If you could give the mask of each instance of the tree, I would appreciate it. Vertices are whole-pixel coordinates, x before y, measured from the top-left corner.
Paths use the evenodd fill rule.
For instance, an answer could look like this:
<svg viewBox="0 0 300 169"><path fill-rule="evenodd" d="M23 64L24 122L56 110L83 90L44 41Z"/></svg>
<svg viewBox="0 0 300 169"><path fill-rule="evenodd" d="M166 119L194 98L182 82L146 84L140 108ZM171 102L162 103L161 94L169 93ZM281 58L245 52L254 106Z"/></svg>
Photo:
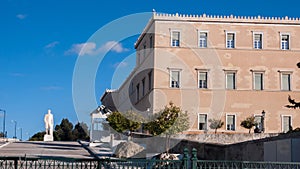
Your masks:
<svg viewBox="0 0 300 169"><path fill-rule="evenodd" d="M72 132L74 142L76 140L80 140L89 141L90 137L89 139L88 130L88 128L86 124L82 122L83 123L79 123L79 121L75 126L73 131Z"/></svg>
<svg viewBox="0 0 300 169"><path fill-rule="evenodd" d="M110 126L115 130L120 133L125 132L123 131L129 130L131 135L132 135L132 132L140 128L143 121L144 121L143 117L135 112L131 111L129 111L125 113L118 112L114 112L110 114L107 118L107 120Z"/></svg>
<svg viewBox="0 0 300 169"><path fill-rule="evenodd" d="M124 113L124 117L126 118L126 124L125 128L130 131L130 136L132 136L132 132L140 128L142 124L144 121L144 120L143 116L137 113L132 111L127 111L129 112Z"/></svg>
<svg viewBox="0 0 300 169"><path fill-rule="evenodd" d="M39 132L35 134L31 137L30 136L29 141L43 141L44 137L44 136L46 133L44 130L43 132Z"/></svg>
<svg viewBox="0 0 300 169"><path fill-rule="evenodd" d="M55 131L56 131L58 137L58 141L70 141L74 140L74 138L72 132L73 128L73 124L67 119L62 119L61 123L60 125L56 125L55 127Z"/></svg>
<svg viewBox="0 0 300 169"><path fill-rule="evenodd" d="M88 127L85 123L81 122L80 124L78 121L73 130L73 124L67 119L62 119L61 123L60 124L55 126L55 130L53 132L53 136L55 141L72 141L81 140L88 141L89 139L88 131ZM39 132L33 135L29 140L30 141L43 141L45 133L44 130L43 132Z"/></svg>
<svg viewBox="0 0 300 169"><path fill-rule="evenodd" d="M255 122L255 117L253 116L249 116L251 117L248 117L244 120L241 122L240 126L245 127L243 128L249 129L249 133L250 133L252 128L258 124Z"/></svg>
<svg viewBox="0 0 300 169"><path fill-rule="evenodd" d="M170 148L170 140L171 136L175 134L186 130L189 129L189 118L187 112L183 113L180 107L175 106L171 101L159 114L154 116L157 117L152 121L149 122L145 124L145 128L153 135L155 136L156 135L165 134L166 138L166 151L168 154L168 152Z"/></svg>
<svg viewBox="0 0 300 169"><path fill-rule="evenodd" d="M215 135L217 133L217 129L221 128L224 124L225 123L221 120L213 119L209 119L210 125L209 126L210 128L215 130Z"/></svg>
<svg viewBox="0 0 300 169"><path fill-rule="evenodd" d="M126 118L121 114L123 113L118 112L114 112L110 114L109 114L106 120L107 120L110 126L116 131L120 133L123 133L127 128L125 124L126 122L127 124Z"/></svg>

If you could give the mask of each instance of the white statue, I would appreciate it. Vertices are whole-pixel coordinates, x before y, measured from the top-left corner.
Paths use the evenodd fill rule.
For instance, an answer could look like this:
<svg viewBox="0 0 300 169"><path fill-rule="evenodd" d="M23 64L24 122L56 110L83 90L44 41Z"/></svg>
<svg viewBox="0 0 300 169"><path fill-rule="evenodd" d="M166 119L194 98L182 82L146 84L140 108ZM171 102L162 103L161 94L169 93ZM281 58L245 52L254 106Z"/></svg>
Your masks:
<svg viewBox="0 0 300 169"><path fill-rule="evenodd" d="M44 141L53 141L53 128L54 124L53 119L53 114L51 114L51 110L49 109L47 114L46 114L44 118L46 133L44 137Z"/></svg>

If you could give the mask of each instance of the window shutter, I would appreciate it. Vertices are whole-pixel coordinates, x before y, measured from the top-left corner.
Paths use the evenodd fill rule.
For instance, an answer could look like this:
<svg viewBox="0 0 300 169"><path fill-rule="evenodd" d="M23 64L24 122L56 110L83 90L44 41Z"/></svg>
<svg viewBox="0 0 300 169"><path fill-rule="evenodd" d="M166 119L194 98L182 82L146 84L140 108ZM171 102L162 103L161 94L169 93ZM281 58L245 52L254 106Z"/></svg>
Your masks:
<svg viewBox="0 0 300 169"><path fill-rule="evenodd" d="M229 73L225 74L227 75L227 87L226 85L227 89L233 89L236 87L234 85L235 81L234 83L235 79L235 74L233 73Z"/></svg>
<svg viewBox="0 0 300 169"><path fill-rule="evenodd" d="M254 40L257 41L261 41L261 34L255 34L254 36Z"/></svg>
<svg viewBox="0 0 300 169"><path fill-rule="evenodd" d="M228 33L227 36L227 40L230 41L234 40L234 34L232 33Z"/></svg>
<svg viewBox="0 0 300 169"><path fill-rule="evenodd" d="M288 74L282 74L282 89L285 90L290 90L290 83L289 85L290 81L290 75Z"/></svg>
<svg viewBox="0 0 300 169"><path fill-rule="evenodd" d="M227 125L234 125L234 116L232 115L228 115L227 118Z"/></svg>
<svg viewBox="0 0 300 169"><path fill-rule="evenodd" d="M260 90L262 89L262 73L255 73L255 80L254 78L255 82L255 89Z"/></svg>
<svg viewBox="0 0 300 169"><path fill-rule="evenodd" d="M173 71L172 74L172 80L175 81L179 81L179 71Z"/></svg>
<svg viewBox="0 0 300 169"><path fill-rule="evenodd" d="M199 123L206 123L206 115L204 114L200 114L199 117Z"/></svg>
<svg viewBox="0 0 300 169"><path fill-rule="evenodd" d="M207 37L207 33L203 32L200 33L200 38L204 38L203 39Z"/></svg>
<svg viewBox="0 0 300 169"><path fill-rule="evenodd" d="M288 35L282 35L282 40L286 40L287 42L288 38Z"/></svg>
<svg viewBox="0 0 300 169"><path fill-rule="evenodd" d="M179 40L180 34L179 32L175 31L174 32L173 30L172 35L173 40Z"/></svg>
<svg viewBox="0 0 300 169"><path fill-rule="evenodd" d="M205 72L200 72L199 75L199 80L206 80L207 78L207 73Z"/></svg>

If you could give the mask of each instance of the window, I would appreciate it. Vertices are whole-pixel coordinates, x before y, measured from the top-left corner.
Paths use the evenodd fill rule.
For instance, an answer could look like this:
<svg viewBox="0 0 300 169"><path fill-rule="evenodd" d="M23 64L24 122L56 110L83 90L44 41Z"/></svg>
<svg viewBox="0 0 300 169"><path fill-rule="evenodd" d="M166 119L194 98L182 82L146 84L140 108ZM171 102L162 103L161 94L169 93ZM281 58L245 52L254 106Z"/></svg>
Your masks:
<svg viewBox="0 0 300 169"><path fill-rule="evenodd" d="M235 131L235 115L227 115L226 118L226 129L231 131Z"/></svg>
<svg viewBox="0 0 300 169"><path fill-rule="evenodd" d="M207 72L199 71L198 74L198 80L199 78L198 83L198 87L201 88L207 88Z"/></svg>
<svg viewBox="0 0 300 169"><path fill-rule="evenodd" d="M235 74L237 73L233 72L226 72L226 89L236 89L236 87L235 80L236 82L235 77L236 75Z"/></svg>
<svg viewBox="0 0 300 169"><path fill-rule="evenodd" d="M142 81L142 96L146 95L145 94L145 77Z"/></svg>
<svg viewBox="0 0 300 169"><path fill-rule="evenodd" d="M288 34L281 34L281 49L284 50L288 50L289 48L289 42L290 38Z"/></svg>
<svg viewBox="0 0 300 169"><path fill-rule="evenodd" d="M255 116L255 120L254 120L256 124L256 127L260 130L258 131L262 131L263 127L262 120L262 115L255 115L254 118Z"/></svg>
<svg viewBox="0 0 300 169"><path fill-rule="evenodd" d="M150 46L148 47L153 48L153 37L151 35L149 39L150 43L149 41L150 45Z"/></svg>
<svg viewBox="0 0 300 169"><path fill-rule="evenodd" d="M180 86L180 71L176 70L173 70L169 73L171 73L170 76L170 87L173 88L179 88Z"/></svg>
<svg viewBox="0 0 300 169"><path fill-rule="evenodd" d="M253 38L253 45L254 49L262 49L262 33L254 33Z"/></svg>
<svg viewBox="0 0 300 169"><path fill-rule="evenodd" d="M291 89L291 74L287 73L281 73L281 90L290 91Z"/></svg>
<svg viewBox="0 0 300 169"><path fill-rule="evenodd" d="M254 90L263 90L263 73L254 73Z"/></svg>
<svg viewBox="0 0 300 169"><path fill-rule="evenodd" d="M146 55L146 44L144 44L143 47L143 56L145 59Z"/></svg>
<svg viewBox="0 0 300 169"><path fill-rule="evenodd" d="M202 48L206 48L207 46L207 32L200 32L199 35L199 47Z"/></svg>
<svg viewBox="0 0 300 169"><path fill-rule="evenodd" d="M148 74L148 89L150 92L152 85L152 72L151 70Z"/></svg>
<svg viewBox="0 0 300 169"><path fill-rule="evenodd" d="M201 130L207 130L207 115L205 114L198 114L198 122L199 124L198 129Z"/></svg>
<svg viewBox="0 0 300 169"><path fill-rule="evenodd" d="M289 131L292 126L292 120L291 116L287 116L286 115L282 116L282 132L286 133L287 132Z"/></svg>
<svg viewBox="0 0 300 169"><path fill-rule="evenodd" d="M136 101L139 101L139 84L137 84L136 87Z"/></svg>
<svg viewBox="0 0 300 169"><path fill-rule="evenodd" d="M134 90L132 89L134 89L133 82L131 82L129 90L129 93L132 94Z"/></svg>
<svg viewBox="0 0 300 169"><path fill-rule="evenodd" d="M97 131L101 130L99 131L103 130L103 118L93 118L92 127L93 125L93 130L97 130L95 131L99 130Z"/></svg>
<svg viewBox="0 0 300 169"><path fill-rule="evenodd" d="M175 47L179 47L180 45L180 32L178 31L172 31L171 38L171 46Z"/></svg>
<svg viewBox="0 0 300 169"><path fill-rule="evenodd" d="M227 33L226 36L226 48L235 48L235 33Z"/></svg>

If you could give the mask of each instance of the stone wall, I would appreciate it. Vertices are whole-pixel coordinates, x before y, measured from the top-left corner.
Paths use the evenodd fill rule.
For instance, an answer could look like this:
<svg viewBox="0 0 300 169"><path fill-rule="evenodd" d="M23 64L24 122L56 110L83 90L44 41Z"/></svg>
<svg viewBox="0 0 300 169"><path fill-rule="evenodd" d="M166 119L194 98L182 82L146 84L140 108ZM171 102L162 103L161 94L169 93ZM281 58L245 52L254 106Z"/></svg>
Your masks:
<svg viewBox="0 0 300 169"><path fill-rule="evenodd" d="M255 134L240 134L235 135L231 134L226 136L226 134L215 134L199 136L193 136L193 140L182 139L174 138L171 141L171 153L183 153L185 148L189 149L190 153L193 148L197 148L197 155L198 159L209 160L220 160L243 161L265 161L265 143L267 143L294 138L300 138L300 132L298 133L285 134L274 137L267 137L260 139L252 140L233 144L229 144L228 141L229 139L244 140L241 138L255 138L259 137ZM165 137L150 137L146 135L141 135L139 136L135 136L134 141L146 145L147 153L164 152L165 150ZM219 143L223 140L225 144L216 144L212 143L205 142L198 140L196 140L200 138L207 138L206 141L211 140L219 140ZM299 154L298 150L293 152L295 154ZM186 138L192 138L190 136ZM244 135L246 137L241 137ZM252 137L251 135L256 135ZM297 160L292 161L298 161L298 157ZM227 140L228 142L225 142Z"/></svg>
<svg viewBox="0 0 300 169"><path fill-rule="evenodd" d="M249 141L266 138L278 136L278 134L276 133L272 134L274 133L240 133L236 134L224 133L220 133L214 134L208 133L210 134L180 134L173 137L173 138L178 139L184 139L193 141L197 141L202 143L225 144L233 144L242 142Z"/></svg>

